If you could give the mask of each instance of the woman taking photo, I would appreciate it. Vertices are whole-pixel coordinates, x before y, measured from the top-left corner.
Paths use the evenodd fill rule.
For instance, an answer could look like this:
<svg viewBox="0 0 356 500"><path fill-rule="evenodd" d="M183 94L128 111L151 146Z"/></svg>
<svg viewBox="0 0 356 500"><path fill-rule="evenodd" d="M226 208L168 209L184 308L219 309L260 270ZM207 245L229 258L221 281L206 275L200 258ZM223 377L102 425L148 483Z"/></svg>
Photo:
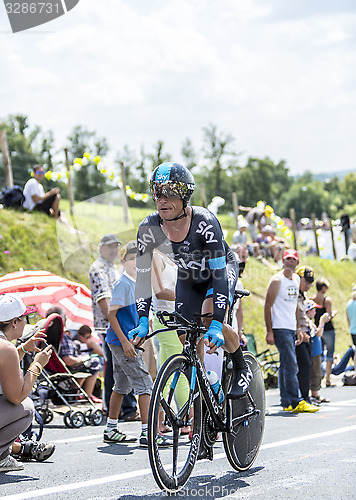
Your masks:
<svg viewBox="0 0 356 500"><path fill-rule="evenodd" d="M28 397L38 376L50 358L52 351L51 346L46 346L42 351L35 345L46 338L45 332L38 331L27 341L16 348L11 341L21 338L26 322L25 317L37 308L26 307L21 298L14 294L2 294L0 298L0 472L23 470L23 465L9 454L13 453L26 458L44 459L49 457L48 451L40 448L46 445L33 442L19 443L14 441L31 425L34 411L33 401ZM27 352L36 352L33 363L29 367L24 377L19 363ZM50 455L54 450L53 444L51 445Z"/></svg>

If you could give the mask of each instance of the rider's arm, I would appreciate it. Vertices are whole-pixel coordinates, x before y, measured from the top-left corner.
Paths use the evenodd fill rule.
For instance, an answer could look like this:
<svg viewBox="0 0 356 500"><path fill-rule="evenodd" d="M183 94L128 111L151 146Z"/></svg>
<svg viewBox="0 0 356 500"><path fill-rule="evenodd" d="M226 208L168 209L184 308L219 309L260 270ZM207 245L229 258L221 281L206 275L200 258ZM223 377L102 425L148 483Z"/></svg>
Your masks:
<svg viewBox="0 0 356 500"><path fill-rule="evenodd" d="M137 237L137 254L136 263L137 275L135 287L135 296L137 312L140 318L144 316L148 318L152 295L151 278L152 257L155 239L153 235L151 226L147 223L141 223L138 230Z"/></svg>
<svg viewBox="0 0 356 500"><path fill-rule="evenodd" d="M223 323L229 302L229 295L227 271L226 267L227 263L227 246L225 242L222 230L219 222L215 216L212 213L210 218L206 221L209 225L209 229L201 234L202 243L205 251L208 257L208 265L212 273L213 303L213 320Z"/></svg>

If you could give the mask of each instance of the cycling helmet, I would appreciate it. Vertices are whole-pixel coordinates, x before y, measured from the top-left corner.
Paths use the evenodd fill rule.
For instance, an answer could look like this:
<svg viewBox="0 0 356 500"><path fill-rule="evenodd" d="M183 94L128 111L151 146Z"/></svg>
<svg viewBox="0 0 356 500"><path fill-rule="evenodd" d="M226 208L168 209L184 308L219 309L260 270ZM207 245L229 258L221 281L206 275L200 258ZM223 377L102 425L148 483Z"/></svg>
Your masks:
<svg viewBox="0 0 356 500"><path fill-rule="evenodd" d="M166 196L176 196L183 200L185 207L194 191L195 185L193 176L187 168L175 162L165 162L156 167L152 174L150 181L150 189L153 200L156 201L161 195Z"/></svg>

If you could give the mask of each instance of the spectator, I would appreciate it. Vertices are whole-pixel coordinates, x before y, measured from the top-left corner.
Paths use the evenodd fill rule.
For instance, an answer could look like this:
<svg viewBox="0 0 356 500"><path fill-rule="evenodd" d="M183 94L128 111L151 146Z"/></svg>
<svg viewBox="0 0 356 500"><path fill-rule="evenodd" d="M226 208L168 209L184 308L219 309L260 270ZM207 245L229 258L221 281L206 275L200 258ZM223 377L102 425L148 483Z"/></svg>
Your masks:
<svg viewBox="0 0 356 500"><path fill-rule="evenodd" d="M100 370L100 363L90 361L86 355L78 355L78 351L77 346L73 340L68 335L64 334L61 343L58 354L61 358L71 373L86 373L91 374L86 378L77 378L77 382L83 389L91 400L96 403L100 403L103 401L92 394L93 393L98 375ZM54 312L54 308L50 308L46 314L47 317ZM62 318L65 326L66 317L63 310Z"/></svg>
<svg viewBox="0 0 356 500"><path fill-rule="evenodd" d="M103 350L105 362L104 371L104 389L103 406L104 412L108 412L112 388L114 384L113 373L112 354L106 342L106 335L109 324L108 319L109 308L113 285L120 275L114 264L118 256L119 248L121 244L115 234L109 233L103 236L99 245L99 251L100 255L98 259L94 261L89 270L89 280L91 292L95 331L103 341ZM132 393L124 397L122 408L122 417L126 420L139 420L136 400Z"/></svg>
<svg viewBox="0 0 356 500"><path fill-rule="evenodd" d="M117 427L119 414L123 397L133 389L138 397L142 423L142 429L139 444L143 447L148 447L148 413L150 398L152 391L152 379L143 360L141 351L137 352L128 339L128 332L139 324L139 320L135 303L134 292L136 277L136 258L137 246L135 241L130 241L121 249L121 256L124 272L114 284L109 313L109 326L106 338L113 355L114 386L110 401L107 426L104 432L104 442L113 443L136 441L136 438L122 433ZM158 445L167 445L165 438L160 435Z"/></svg>
<svg viewBox="0 0 356 500"><path fill-rule="evenodd" d="M239 243L244 244L246 244L247 240L246 230L248 226L248 223L244 220L242 220L238 222L238 230L233 234L232 239L232 243L235 244Z"/></svg>
<svg viewBox="0 0 356 500"><path fill-rule="evenodd" d="M321 371L321 362L322 346L321 337L323 333L325 323L329 321L329 315L325 312L320 319L318 328L313 321L316 311L320 306L311 299L307 299L305 306L305 312L309 322L308 325L308 331L312 348L311 359L311 373L310 378L311 400L312 404L320 405L322 403L329 403L328 399L320 397L319 392L321 385L322 374Z"/></svg>
<svg viewBox="0 0 356 500"><path fill-rule="evenodd" d="M85 355L90 356L93 354L98 356L103 357L103 352L102 348L98 342L93 338L91 328L87 325L83 325L78 329L77 333L73 336L73 340L78 344L79 350L81 355Z"/></svg>
<svg viewBox="0 0 356 500"><path fill-rule="evenodd" d="M23 207L31 211L41 211L57 219L60 217L59 203L60 197L59 188L55 187L46 193L45 192L41 183L43 181L45 172L43 165L36 165L32 168L33 172L33 177L26 182L23 192L25 199L23 205Z"/></svg>
<svg viewBox="0 0 356 500"><path fill-rule="evenodd" d="M256 243L258 234L262 232L262 227L266 224L266 218L270 218L273 212L273 208L267 204L266 208L263 204L258 204L257 206L249 210L245 218L247 223L248 223L248 227L252 241ZM257 228L256 226L255 222L257 224Z"/></svg>
<svg viewBox="0 0 356 500"><path fill-rule="evenodd" d="M156 250L153 252L152 265L152 306L154 313L153 326L153 331L162 327L155 313L162 311L171 312L175 312L175 289L177 277L177 266L165 255ZM154 338L157 338L159 350L159 366L162 366L165 361L171 356L182 352L182 343L174 330L156 334ZM180 377L178 381L176 394L178 398L176 402L180 408L187 400L187 396L189 389L186 379ZM159 430L167 433L170 429L164 426L162 420L164 413L160 411L159 418ZM181 428L181 434L189 434L189 428Z"/></svg>
<svg viewBox="0 0 356 500"><path fill-rule="evenodd" d="M331 386L330 377L332 368L335 345L335 332L332 320L336 313L336 311L332 313L332 303L330 297L326 297L326 293L330 285L327 279L321 278L316 281L316 287L317 291L316 295L312 298L321 308L316 311L315 319L315 323L318 327L320 317L326 312L328 313L330 318L329 322L325 324L322 338L323 346L327 348L326 359L326 387Z"/></svg>
<svg viewBox="0 0 356 500"><path fill-rule="evenodd" d="M303 265L296 270L296 274L300 276L300 280L297 310L297 330L301 334L302 342L295 346L298 366L298 379L300 392L303 399L309 403L310 403L309 392L310 386L312 346L310 332L310 322L306 312L306 298L305 294L311 287L314 281L314 272L312 268Z"/></svg>
<svg viewBox="0 0 356 500"><path fill-rule="evenodd" d="M287 242L284 238L278 237L275 230L271 225L267 225L262 228L261 235L257 239L261 249L264 250L266 257L270 256L277 262L281 262L283 253L289 246Z"/></svg>
<svg viewBox="0 0 356 500"><path fill-rule="evenodd" d="M353 261L355 261L356 259L356 239L353 239L352 243L349 246L347 252L348 257Z"/></svg>
<svg viewBox="0 0 356 500"><path fill-rule="evenodd" d="M298 368L295 350L295 345L301 342L300 332L296 332L296 313L298 296L299 290L300 278L294 271L299 262L299 257L297 251L289 249L283 254L283 270L272 276L267 289L265 304L266 342L270 345L276 345L280 355L279 382L281 405L285 411L292 411L296 413L305 412L313 412L318 411L318 408L308 403L300 397L297 373L298 373Z"/></svg>
<svg viewBox="0 0 356 500"><path fill-rule="evenodd" d="M344 232L346 253L347 253L349 247L350 237L350 231L351 226L350 223L350 218L348 214L344 213L345 214L342 214L340 218L340 222L342 227L343 234Z"/></svg>
<svg viewBox="0 0 356 500"><path fill-rule="evenodd" d="M321 372L321 357L323 350L321 339L324 329L324 325L328 322L330 318L327 312L321 316L318 328L312 320L315 316L316 310L321 307L311 299L308 299L305 306L305 311L309 321L308 330L311 340L312 348L311 359L310 382L311 397L310 399L311 403L318 405L322 403L329 403L328 399L320 397L319 393L321 386L321 381L322 377Z"/></svg>
<svg viewBox="0 0 356 500"><path fill-rule="evenodd" d="M355 370L356 362L356 349L355 345L353 345L346 351L341 360L337 365L333 366L332 370L332 374L335 375L339 375L344 372L348 371L352 371ZM350 360L353 360L354 364L354 365L347 366Z"/></svg>
<svg viewBox="0 0 356 500"><path fill-rule="evenodd" d="M28 340L16 348L12 342L21 337L26 323L25 317L32 312L33 308L26 307L21 298L14 294L2 294L0 298L0 472L15 471L22 470L24 466L9 454L14 453L19 458L35 459L41 462L51 456L55 448L53 444L38 443L28 440L21 443L15 441L32 423L34 408L32 400L28 397L38 377L50 358L52 351L51 345L46 347L41 351L35 344L47 337L40 329ZM24 377L19 364L26 352L36 352L33 363L29 367Z"/></svg>
<svg viewBox="0 0 356 500"><path fill-rule="evenodd" d="M356 285L353 285L353 287L351 297L347 304L347 319L349 326L353 344L356 346ZM356 353L354 363L356 367Z"/></svg>

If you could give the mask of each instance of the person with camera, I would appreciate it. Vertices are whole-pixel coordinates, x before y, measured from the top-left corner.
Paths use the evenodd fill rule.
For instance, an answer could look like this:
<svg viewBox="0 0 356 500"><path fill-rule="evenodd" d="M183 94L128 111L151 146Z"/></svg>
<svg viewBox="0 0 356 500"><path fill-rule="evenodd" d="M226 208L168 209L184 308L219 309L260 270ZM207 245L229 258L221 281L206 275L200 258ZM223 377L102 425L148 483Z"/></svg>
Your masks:
<svg viewBox="0 0 356 500"><path fill-rule="evenodd" d="M37 345L46 338L45 332L39 330L31 338L16 348L12 342L21 337L26 323L26 316L38 309L26 307L19 295L7 293L0 296L0 472L15 471L23 469L23 465L14 458L11 453L16 454L20 459L24 458L42 461L49 457L54 452L55 446L31 441L16 442L19 436L31 425L34 412L34 406L32 400L28 397L38 377L49 360L52 352L52 346L47 346L41 351ZM24 376L19 363L27 352L36 352L34 359Z"/></svg>

